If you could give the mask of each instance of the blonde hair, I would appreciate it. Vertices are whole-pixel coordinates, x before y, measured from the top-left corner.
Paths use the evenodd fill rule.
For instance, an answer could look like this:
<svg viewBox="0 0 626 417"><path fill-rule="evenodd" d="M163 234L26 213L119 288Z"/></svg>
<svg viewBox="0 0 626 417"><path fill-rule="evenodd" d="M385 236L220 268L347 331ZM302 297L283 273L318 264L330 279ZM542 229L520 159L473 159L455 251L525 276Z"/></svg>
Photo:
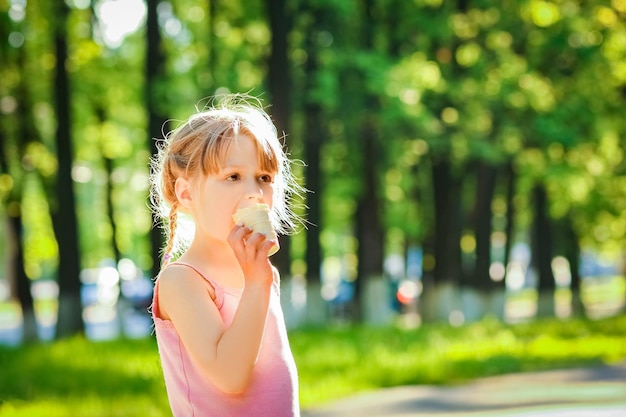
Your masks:
<svg viewBox="0 0 626 417"><path fill-rule="evenodd" d="M151 162L151 201L154 212L161 218L168 239L162 256L166 265L173 255L182 251L187 243L180 243L177 237L179 204L175 191L176 178L182 177L193 179L217 173L234 139L239 135L245 135L255 140L257 144L259 163L263 170L274 173L274 189L273 206L270 215L274 227L279 234L287 234L293 232L301 220L292 210L294 196L300 196L304 190L296 181L291 170L291 163L278 138L276 129L270 117L264 110L259 99L245 94L229 94L212 98L205 108L193 115L178 128L165 135L165 139L158 144L158 152Z"/></svg>

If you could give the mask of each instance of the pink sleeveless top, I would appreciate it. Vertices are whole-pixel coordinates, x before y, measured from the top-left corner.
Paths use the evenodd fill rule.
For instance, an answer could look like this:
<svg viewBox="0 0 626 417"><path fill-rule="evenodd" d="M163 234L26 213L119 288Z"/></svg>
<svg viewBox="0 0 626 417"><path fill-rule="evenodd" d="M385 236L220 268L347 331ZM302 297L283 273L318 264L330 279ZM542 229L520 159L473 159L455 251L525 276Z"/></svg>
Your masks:
<svg viewBox="0 0 626 417"><path fill-rule="evenodd" d="M251 383L244 393L237 395L225 394L203 377L192 361L172 323L159 317L158 297L159 283L158 278L154 289L152 313L155 326L155 332L170 406L175 417L296 417L300 416L298 394L297 371L289 345L280 302L279 283L275 281L271 292L268 316L258 359L254 369ZM237 309L242 291L224 287L204 275L191 265L182 263L174 263L192 268L215 289L215 303L226 326L230 325Z"/></svg>

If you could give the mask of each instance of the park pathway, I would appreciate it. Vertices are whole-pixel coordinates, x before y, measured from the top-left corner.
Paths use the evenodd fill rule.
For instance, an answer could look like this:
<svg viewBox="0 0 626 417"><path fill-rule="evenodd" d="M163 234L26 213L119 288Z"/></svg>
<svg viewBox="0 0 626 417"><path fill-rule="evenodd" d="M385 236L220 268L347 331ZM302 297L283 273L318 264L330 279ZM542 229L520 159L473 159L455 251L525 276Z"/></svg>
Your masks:
<svg viewBox="0 0 626 417"><path fill-rule="evenodd" d="M480 379L470 383L456 386L406 386L386 389L357 395L325 406L303 411L303 417L466 417L626 417L626 362L619 364L588 368L513 374Z"/></svg>

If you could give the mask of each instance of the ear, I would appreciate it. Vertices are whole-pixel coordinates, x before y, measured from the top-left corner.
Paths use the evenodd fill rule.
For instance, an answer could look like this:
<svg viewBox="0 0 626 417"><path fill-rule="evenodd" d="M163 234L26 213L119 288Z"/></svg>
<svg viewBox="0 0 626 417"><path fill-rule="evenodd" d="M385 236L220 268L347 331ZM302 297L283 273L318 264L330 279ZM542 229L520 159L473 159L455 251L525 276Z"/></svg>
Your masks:
<svg viewBox="0 0 626 417"><path fill-rule="evenodd" d="M193 200L192 195L191 184L189 180L185 178L180 177L176 179L175 186L175 190L176 196L182 208L189 210L191 207Z"/></svg>

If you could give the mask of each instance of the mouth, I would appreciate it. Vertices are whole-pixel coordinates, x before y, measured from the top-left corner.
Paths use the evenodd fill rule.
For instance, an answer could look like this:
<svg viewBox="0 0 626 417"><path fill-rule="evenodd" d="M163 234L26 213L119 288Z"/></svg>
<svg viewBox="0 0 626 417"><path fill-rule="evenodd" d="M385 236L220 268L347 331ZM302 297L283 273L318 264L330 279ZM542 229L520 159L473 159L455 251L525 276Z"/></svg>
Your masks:
<svg viewBox="0 0 626 417"><path fill-rule="evenodd" d="M269 205L260 203L247 207L238 209L237 211L232 217L236 224L241 224L253 230L254 232L264 234L267 238L277 242L278 240L269 215ZM270 256L277 252L279 248L278 243L270 250L268 255Z"/></svg>

